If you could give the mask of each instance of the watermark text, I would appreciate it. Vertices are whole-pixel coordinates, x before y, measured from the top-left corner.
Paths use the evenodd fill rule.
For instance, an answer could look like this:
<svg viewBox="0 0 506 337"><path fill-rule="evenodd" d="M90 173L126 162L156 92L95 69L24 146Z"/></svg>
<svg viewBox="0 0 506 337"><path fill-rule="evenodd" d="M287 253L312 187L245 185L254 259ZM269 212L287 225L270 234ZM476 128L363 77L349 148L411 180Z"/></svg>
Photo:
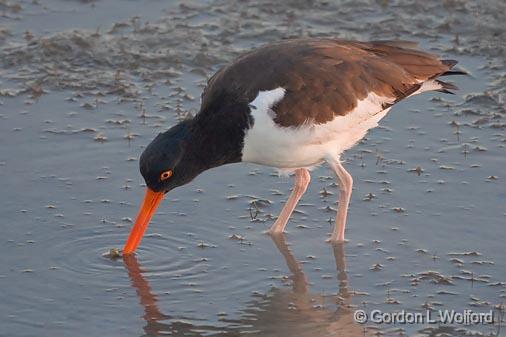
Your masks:
<svg viewBox="0 0 506 337"><path fill-rule="evenodd" d="M411 312L403 310L394 312L384 312L380 310L372 310L368 312L359 309L354 312L354 320L358 323L363 324L367 323L386 324L450 324L463 325L494 324L494 311L492 310L485 312L475 312L469 309L461 311L451 310L440 310L434 311L428 310L424 312Z"/></svg>

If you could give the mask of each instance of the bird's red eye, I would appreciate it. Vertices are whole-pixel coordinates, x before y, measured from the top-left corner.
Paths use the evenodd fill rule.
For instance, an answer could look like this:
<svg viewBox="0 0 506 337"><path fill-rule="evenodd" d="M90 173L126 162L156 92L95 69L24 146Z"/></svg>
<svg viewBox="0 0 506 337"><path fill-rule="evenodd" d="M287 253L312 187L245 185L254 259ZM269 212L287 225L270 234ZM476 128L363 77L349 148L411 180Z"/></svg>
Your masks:
<svg viewBox="0 0 506 337"><path fill-rule="evenodd" d="M160 176L160 180L163 181L169 179L173 174L172 170L170 170L163 172Z"/></svg>

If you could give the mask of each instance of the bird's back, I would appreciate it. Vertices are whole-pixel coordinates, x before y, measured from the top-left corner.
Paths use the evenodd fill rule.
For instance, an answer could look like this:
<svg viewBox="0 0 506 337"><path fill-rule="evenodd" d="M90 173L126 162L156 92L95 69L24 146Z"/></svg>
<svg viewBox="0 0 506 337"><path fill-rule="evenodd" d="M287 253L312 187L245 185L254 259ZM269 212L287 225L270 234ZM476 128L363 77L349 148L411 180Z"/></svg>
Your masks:
<svg viewBox="0 0 506 337"><path fill-rule="evenodd" d="M272 90L280 87L285 89L285 96L271 109L275 112L274 121L280 126L287 127L310 123L322 124L331 121L337 116L343 116L353 111L359 102L372 93L385 98L377 108L378 112L417 91L424 82L435 78L449 71L456 62L447 60L440 60L437 56L416 49L416 43L401 41L383 41L361 42L332 39L299 39L279 42L261 47L243 55L219 71L210 79L202 97L202 112L206 109L221 92L227 91L233 96L252 103L260 91ZM431 89L445 89L443 85Z"/></svg>

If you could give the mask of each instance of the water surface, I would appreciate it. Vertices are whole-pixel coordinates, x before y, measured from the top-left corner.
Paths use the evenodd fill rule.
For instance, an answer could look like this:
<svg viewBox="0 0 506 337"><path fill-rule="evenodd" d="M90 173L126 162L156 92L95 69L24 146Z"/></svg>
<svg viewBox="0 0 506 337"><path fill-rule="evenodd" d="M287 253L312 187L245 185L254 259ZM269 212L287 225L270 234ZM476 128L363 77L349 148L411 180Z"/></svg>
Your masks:
<svg viewBox="0 0 506 337"><path fill-rule="evenodd" d="M362 1L356 2L290 1L277 4L219 1L168 3L161 1L18 1L0 2L0 170L2 194L0 205L2 236L0 240L0 336L241 336L324 336L401 335L500 336L500 324L472 326L406 325L359 325L352 320L355 309L394 311L457 310L494 311L499 318L506 293L504 227L506 212L504 106L505 71L504 64L504 4L500 2L430 2ZM332 173L325 165L314 170L312 183L289 224L287 236L274 240L261 233L270 226L289 194L291 178L278 176L272 168L237 163L208 171L193 182L170 193L153 220L135 258L112 260L102 254L125 242L145 190L138 170L138 156L155 135L198 109L200 92L208 76L240 52L268 41L297 36L331 36L362 39L410 39L443 56L456 59L472 76L452 78L461 89L457 95L427 94L402 101L363 142L343 156L355 182L347 230L348 244L334 248L324 242L331 229L338 192Z"/></svg>

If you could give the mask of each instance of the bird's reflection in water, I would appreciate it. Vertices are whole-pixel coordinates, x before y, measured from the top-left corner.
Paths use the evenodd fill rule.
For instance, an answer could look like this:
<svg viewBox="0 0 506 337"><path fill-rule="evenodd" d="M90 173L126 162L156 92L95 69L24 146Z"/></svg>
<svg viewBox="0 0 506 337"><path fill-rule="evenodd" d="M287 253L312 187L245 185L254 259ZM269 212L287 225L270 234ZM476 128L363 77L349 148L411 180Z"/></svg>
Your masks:
<svg viewBox="0 0 506 337"><path fill-rule="evenodd" d="M165 315L158 310L156 297L152 292L149 284L144 278L140 267L134 255L126 256L124 260L133 286L136 290L145 312L143 317L147 323L144 327L145 336L218 336L229 337L243 335L269 337L289 336L294 337L325 337L329 336L356 337L371 335L362 326L354 322L353 317L354 310L351 306L352 296L348 289L344 248L343 244L332 246L336 264L339 291L337 295L324 295L311 292L309 283L303 270L302 265L294 256L286 243L284 234L271 237L284 258L292 276L292 289L274 288L264 295L254 295L253 299L248 302L240 314L240 319L227 319L222 322L229 328L189 324L183 317L178 320L173 317Z"/></svg>

